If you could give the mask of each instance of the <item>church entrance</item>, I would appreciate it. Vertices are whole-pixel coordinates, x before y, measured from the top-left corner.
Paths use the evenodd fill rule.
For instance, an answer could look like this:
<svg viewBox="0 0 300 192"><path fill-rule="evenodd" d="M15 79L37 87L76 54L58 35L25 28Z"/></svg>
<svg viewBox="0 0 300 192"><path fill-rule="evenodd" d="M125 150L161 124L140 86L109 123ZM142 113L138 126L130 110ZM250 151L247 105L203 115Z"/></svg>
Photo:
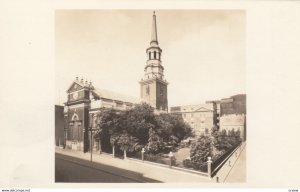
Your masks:
<svg viewBox="0 0 300 192"><path fill-rule="evenodd" d="M77 117L75 117L73 121L70 121L68 129L67 142L66 141L67 148L74 150L83 150L83 134L82 121L77 119Z"/></svg>

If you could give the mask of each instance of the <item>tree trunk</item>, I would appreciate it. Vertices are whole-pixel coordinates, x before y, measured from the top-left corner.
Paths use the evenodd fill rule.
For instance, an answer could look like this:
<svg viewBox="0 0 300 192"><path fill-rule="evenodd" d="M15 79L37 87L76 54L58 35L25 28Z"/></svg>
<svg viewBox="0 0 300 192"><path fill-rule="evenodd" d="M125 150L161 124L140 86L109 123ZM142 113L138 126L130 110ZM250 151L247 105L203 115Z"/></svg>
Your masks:
<svg viewBox="0 0 300 192"><path fill-rule="evenodd" d="M101 154L102 150L101 144L101 140L99 140L99 154Z"/></svg>

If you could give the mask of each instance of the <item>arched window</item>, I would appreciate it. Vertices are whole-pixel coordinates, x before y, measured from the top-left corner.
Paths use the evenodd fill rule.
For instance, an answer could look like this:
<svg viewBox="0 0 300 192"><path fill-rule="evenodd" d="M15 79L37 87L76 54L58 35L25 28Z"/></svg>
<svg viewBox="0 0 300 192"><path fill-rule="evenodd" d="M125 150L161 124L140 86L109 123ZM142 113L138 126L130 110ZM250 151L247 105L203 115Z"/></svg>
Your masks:
<svg viewBox="0 0 300 192"><path fill-rule="evenodd" d="M79 120L78 115L74 112L73 116L72 117L72 121L76 121Z"/></svg>
<svg viewBox="0 0 300 192"><path fill-rule="evenodd" d="M158 52L158 57L159 61L161 58L161 54L162 53Z"/></svg>
<svg viewBox="0 0 300 192"><path fill-rule="evenodd" d="M154 59L156 59L156 51L154 51Z"/></svg>
<svg viewBox="0 0 300 192"><path fill-rule="evenodd" d="M151 52L149 52L149 60L151 60Z"/></svg>

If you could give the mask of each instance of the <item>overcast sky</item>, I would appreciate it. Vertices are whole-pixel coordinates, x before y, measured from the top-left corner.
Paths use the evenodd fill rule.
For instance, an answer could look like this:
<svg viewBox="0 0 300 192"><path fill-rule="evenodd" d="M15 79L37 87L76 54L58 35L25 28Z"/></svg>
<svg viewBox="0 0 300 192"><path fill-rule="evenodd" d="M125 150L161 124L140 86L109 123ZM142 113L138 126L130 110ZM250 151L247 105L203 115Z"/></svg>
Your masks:
<svg viewBox="0 0 300 192"><path fill-rule="evenodd" d="M170 83L168 87L168 98L169 106L203 103L207 100L219 99L246 92L245 36L246 16L245 11L235 10L156 10L159 45L162 50L162 64L165 69L165 78ZM146 49L150 44L153 10L57 10L55 16L56 88L56 104L61 104L66 101L66 90L75 78L77 74L92 81L94 86L100 88L138 97L140 96L140 89L139 80L143 77L144 69L147 60Z"/></svg>

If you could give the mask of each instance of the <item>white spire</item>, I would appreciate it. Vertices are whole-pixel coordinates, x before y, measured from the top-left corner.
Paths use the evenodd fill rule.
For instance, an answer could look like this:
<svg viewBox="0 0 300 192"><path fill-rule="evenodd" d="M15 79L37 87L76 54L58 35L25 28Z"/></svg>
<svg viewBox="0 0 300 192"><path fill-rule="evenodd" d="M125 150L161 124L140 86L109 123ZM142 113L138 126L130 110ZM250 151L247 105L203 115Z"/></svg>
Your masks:
<svg viewBox="0 0 300 192"><path fill-rule="evenodd" d="M152 29L151 40L150 45L158 45L157 30L156 19L155 10L153 13L153 18Z"/></svg>

